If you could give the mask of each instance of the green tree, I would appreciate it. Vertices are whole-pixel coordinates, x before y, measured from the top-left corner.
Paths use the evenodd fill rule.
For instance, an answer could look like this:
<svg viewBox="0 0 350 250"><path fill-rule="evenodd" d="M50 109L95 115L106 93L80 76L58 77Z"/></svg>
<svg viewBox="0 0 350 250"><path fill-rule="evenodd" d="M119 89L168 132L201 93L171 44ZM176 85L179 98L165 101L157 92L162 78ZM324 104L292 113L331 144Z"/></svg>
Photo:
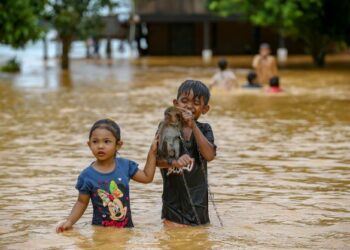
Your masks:
<svg viewBox="0 0 350 250"><path fill-rule="evenodd" d="M101 7L101 4L99 0L49 0L47 15L54 28L57 30L59 39L62 43L61 65L62 69L69 69L69 53L73 40L76 39L86 38L90 35L94 35L97 31L101 24L99 21L98 12Z"/></svg>
<svg viewBox="0 0 350 250"><path fill-rule="evenodd" d="M249 20L253 24L259 26L268 26L272 27L276 30L283 36L291 36L296 37L304 41L307 50L313 58L314 63L318 66L323 66L325 61L325 57L327 49L331 42L341 42L346 40L346 35L349 34L350 18L350 1L346 0L297 0L266 0L262 1L258 0L208 0L208 6L210 10L224 16L235 14L243 14L241 18Z"/></svg>
<svg viewBox="0 0 350 250"><path fill-rule="evenodd" d="M1 0L0 5L0 43L6 44L11 46L15 48L20 48L25 46L27 42L32 41L38 40L44 32L43 26L39 25L43 13L46 0Z"/></svg>

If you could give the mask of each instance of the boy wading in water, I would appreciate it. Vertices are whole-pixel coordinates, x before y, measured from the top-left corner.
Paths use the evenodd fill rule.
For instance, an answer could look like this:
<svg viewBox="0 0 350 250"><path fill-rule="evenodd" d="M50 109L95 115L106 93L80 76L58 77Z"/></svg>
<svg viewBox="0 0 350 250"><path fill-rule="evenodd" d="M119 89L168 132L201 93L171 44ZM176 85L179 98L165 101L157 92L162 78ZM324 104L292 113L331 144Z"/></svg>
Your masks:
<svg viewBox="0 0 350 250"><path fill-rule="evenodd" d="M207 165L207 161L214 160L216 153L216 147L214 143L214 136L211 127L208 123L202 123L198 122L199 117L207 113L210 108L208 104L210 96L209 88L201 82L193 80L185 80L178 89L177 98L173 100L174 106L182 110L182 116L185 124L182 130L185 153L176 160L157 160L157 166L161 167L161 172L163 180L163 192L162 199L163 203L162 210L162 217L165 225L179 226L180 225L199 225L209 223L208 204Z"/></svg>
<svg viewBox="0 0 350 250"><path fill-rule="evenodd" d="M264 43L260 45L259 54L254 57L252 65L255 69L258 77L258 81L259 83L264 85L268 85L271 78L278 75L278 71L276 62L275 58L271 55L270 54L271 52L269 44L265 43Z"/></svg>

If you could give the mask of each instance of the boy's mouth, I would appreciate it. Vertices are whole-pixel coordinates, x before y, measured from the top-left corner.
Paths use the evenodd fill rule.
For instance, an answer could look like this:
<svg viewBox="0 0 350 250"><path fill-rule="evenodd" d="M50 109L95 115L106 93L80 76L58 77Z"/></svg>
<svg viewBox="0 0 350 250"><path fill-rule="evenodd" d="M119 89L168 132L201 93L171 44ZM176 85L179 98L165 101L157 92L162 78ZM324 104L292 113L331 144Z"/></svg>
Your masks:
<svg viewBox="0 0 350 250"><path fill-rule="evenodd" d="M105 152L103 151L98 151L97 155L98 154L100 156L104 156L105 154Z"/></svg>

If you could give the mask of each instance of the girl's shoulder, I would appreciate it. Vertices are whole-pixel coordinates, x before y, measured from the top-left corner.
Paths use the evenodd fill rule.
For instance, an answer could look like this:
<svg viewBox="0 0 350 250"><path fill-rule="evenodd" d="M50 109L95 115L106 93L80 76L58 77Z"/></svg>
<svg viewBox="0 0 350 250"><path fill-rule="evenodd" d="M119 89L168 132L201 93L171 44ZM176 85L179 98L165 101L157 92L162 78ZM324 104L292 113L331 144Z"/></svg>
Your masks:
<svg viewBox="0 0 350 250"><path fill-rule="evenodd" d="M117 166L124 168L128 168L127 169L134 166L138 166L138 165L135 161L122 157L118 157L116 158Z"/></svg>
<svg viewBox="0 0 350 250"><path fill-rule="evenodd" d="M131 163L129 162L133 162L133 161L127 158L121 157L116 157L116 160L117 164L123 165L127 165Z"/></svg>

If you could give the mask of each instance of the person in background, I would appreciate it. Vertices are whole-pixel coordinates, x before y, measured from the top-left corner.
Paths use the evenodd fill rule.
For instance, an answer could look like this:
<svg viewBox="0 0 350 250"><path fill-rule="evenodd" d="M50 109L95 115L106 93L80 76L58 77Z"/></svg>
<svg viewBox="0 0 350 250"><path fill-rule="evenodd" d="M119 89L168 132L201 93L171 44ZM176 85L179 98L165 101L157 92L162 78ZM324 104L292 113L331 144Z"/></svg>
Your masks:
<svg viewBox="0 0 350 250"><path fill-rule="evenodd" d="M228 64L226 60L227 59L220 59L218 62L219 72L215 73L211 80L209 87L210 90L214 87L229 91L230 90L234 87L238 87L238 84L237 79L235 75L232 71L228 69Z"/></svg>
<svg viewBox="0 0 350 250"><path fill-rule="evenodd" d="M283 89L280 87L279 82L279 78L275 76L271 78L269 84L269 89L268 87L267 92L272 93L278 93L283 92Z"/></svg>
<svg viewBox="0 0 350 250"><path fill-rule="evenodd" d="M242 88L253 89L262 88L262 85L258 83L257 78L257 74L255 72L251 71L250 71L247 76L247 83L243 85L242 84Z"/></svg>
<svg viewBox="0 0 350 250"><path fill-rule="evenodd" d="M274 76L278 76L278 71L276 61L274 57L275 56L270 55L271 52L269 44L265 43L264 43L260 45L259 54L254 57L252 64L253 67L256 71L259 83L265 85L269 84L269 80Z"/></svg>

